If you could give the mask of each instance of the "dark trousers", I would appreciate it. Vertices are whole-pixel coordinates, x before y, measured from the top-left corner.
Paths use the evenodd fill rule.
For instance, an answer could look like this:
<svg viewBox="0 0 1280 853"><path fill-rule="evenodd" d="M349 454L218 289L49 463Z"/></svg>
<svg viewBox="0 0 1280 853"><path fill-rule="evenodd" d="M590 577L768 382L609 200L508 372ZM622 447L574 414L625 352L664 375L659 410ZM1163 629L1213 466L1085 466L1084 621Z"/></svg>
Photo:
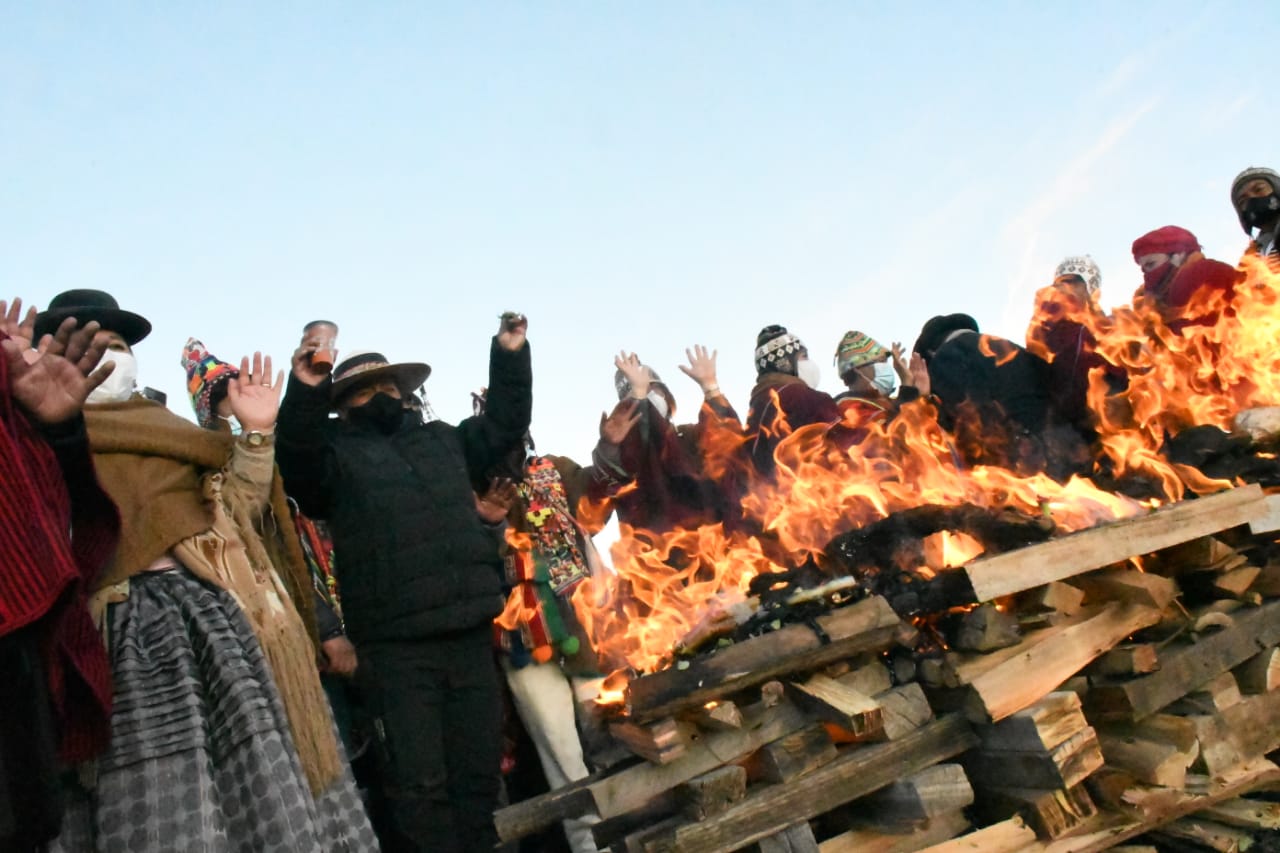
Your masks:
<svg viewBox="0 0 1280 853"><path fill-rule="evenodd" d="M357 647L360 662L356 677L374 718L375 742L380 754L375 822L385 853L404 851L439 853L490 850L498 843L492 817L498 802L501 752L501 693L493 653L491 625L477 630L414 642L365 644Z"/></svg>

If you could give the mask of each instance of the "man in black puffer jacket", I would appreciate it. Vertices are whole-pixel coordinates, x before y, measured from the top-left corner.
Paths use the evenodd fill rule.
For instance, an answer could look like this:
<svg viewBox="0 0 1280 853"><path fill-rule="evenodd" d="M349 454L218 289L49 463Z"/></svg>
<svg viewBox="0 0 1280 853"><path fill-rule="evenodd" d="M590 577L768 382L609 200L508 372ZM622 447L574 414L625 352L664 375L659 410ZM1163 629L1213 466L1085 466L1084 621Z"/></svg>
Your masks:
<svg viewBox="0 0 1280 853"><path fill-rule="evenodd" d="M501 610L501 563L490 532L476 513L471 480L520 445L531 418L531 369L523 316L507 314L491 348L488 402L485 412L454 427L439 421L425 423L405 405L431 370L426 364L391 364L377 352L351 355L329 375L311 364L316 344L305 339L294 355L292 375L278 421L277 457L288 490L306 513L329 521L340 560L337 569L347 631L358 652L356 680L373 712L383 760L378 780L383 810L375 821L385 851L491 851L497 840L491 816L498 800L501 714L499 683L492 656L492 620Z"/></svg>

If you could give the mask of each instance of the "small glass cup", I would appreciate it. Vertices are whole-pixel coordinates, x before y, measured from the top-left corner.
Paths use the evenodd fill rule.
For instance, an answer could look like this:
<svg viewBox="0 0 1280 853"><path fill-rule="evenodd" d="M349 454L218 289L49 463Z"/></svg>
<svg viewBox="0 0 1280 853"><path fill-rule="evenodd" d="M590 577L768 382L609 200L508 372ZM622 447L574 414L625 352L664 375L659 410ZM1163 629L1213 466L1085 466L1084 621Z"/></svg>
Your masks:
<svg viewBox="0 0 1280 853"><path fill-rule="evenodd" d="M323 320L309 322L304 328L304 340L316 347L311 356L311 366L326 373L332 370L337 355L336 342L338 327L334 322Z"/></svg>

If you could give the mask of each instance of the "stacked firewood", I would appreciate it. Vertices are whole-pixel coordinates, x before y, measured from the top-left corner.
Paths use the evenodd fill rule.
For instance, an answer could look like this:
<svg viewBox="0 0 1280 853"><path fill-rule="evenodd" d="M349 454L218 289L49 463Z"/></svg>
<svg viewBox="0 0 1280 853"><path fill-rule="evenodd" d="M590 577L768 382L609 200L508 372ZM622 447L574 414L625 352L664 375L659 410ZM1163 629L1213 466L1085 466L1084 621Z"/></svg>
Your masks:
<svg viewBox="0 0 1280 853"><path fill-rule="evenodd" d="M1148 514L984 556L902 596L885 590L718 648L629 683L625 708L608 723L615 740L636 756L576 784L504 809L495 816L501 837L510 842L570 817L593 817L601 848L628 851L1090 851L1114 848L1133 839L1165 849L1237 850L1280 824L1277 806L1248 796L1280 784L1280 769L1265 758L1280 747L1280 562L1272 553L1280 518L1275 501L1253 486L1164 507ZM944 612L905 610L902 602L949 602Z"/></svg>

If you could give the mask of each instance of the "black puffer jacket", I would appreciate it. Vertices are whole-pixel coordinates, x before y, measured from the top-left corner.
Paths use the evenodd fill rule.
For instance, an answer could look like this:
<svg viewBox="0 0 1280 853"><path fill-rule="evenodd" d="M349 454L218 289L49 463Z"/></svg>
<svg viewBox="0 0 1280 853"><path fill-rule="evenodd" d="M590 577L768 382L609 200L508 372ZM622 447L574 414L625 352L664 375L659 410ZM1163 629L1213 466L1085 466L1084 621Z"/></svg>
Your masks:
<svg viewBox="0 0 1280 853"><path fill-rule="evenodd" d="M494 341L491 349L488 403L485 414L451 426L442 422L420 424L411 414L397 431L388 436L368 427L328 419L329 383L312 388L292 378L279 415L277 456L287 489L307 514L330 521L347 632L354 642L420 639L484 625L501 611L501 562L491 534L476 513L470 472L487 470L521 442L530 420L531 382L529 346L511 354Z"/></svg>

